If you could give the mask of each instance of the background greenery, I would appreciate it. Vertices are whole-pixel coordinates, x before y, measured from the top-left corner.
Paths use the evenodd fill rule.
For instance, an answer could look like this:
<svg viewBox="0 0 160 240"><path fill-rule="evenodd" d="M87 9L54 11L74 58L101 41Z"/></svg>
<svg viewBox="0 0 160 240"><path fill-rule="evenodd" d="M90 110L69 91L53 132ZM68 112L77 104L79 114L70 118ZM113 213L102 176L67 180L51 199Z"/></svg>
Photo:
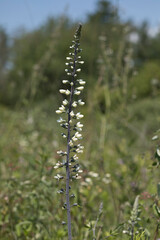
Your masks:
<svg viewBox="0 0 160 240"><path fill-rule="evenodd" d="M131 239L122 232L128 227L128 223L135 198L139 195L141 210L141 221L136 225L137 229L146 230L146 234L134 239L158 239L157 227L160 221L160 217L155 210L155 203L158 207L157 185L159 181L159 169L154 154L159 143L151 140L155 132L159 129L160 119L159 108L160 94L160 33L153 37L148 34L148 25L145 21L139 28L131 22L122 22L115 7L108 1L98 1L96 12L88 16L83 26L81 45L83 49L82 56L85 63L82 69L81 77L88 82L83 96L86 104L82 111L85 115L84 141L85 151L80 160L83 170L82 179L72 185L80 207L72 209L73 228L73 239L93 239L93 230L99 211L99 205L103 202L103 212L96 228L96 239ZM56 152L65 144L61 138L55 111L62 100L58 90L61 86L61 80L66 78L65 71L65 60L77 23L73 23L68 17L64 16L60 18L49 18L44 25L31 32L20 32L11 42L4 28L0 27L0 127L0 239L6 240L67 239L66 227L60 223L66 220L66 213L62 208L64 200L57 193L59 183L54 179L55 171L53 167L58 158ZM138 41L132 41L135 34Z"/></svg>

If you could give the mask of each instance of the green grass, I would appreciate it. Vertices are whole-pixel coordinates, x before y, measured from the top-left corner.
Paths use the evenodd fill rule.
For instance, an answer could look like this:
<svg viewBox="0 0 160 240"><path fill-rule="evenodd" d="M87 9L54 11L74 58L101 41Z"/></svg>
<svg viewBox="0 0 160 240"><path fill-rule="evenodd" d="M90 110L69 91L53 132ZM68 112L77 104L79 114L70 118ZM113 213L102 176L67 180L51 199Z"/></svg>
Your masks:
<svg viewBox="0 0 160 240"><path fill-rule="evenodd" d="M159 98L149 98L133 102L128 104L126 108L120 106L116 110L112 110L104 115L97 108L89 110L89 103L84 110L86 116L84 132L84 142L86 149L80 161L84 171L82 175L82 180L73 186L73 190L76 194L80 207L72 209L73 227L73 239L82 240L87 239L93 239L92 227L97 217L100 203L103 202L103 213L97 226L96 233L97 239L105 239L111 229L114 229L118 224L126 222L129 218L132 207L136 196L140 194L140 203L143 204L141 216L142 216L142 226L145 226L151 232L151 236L153 236L156 226L151 204L156 193L156 185L159 181L158 170L151 168L155 147L151 140L154 133L159 127L160 120L159 113ZM61 222L66 220L66 212L62 209L63 201L62 197L57 194L58 184L54 178L55 172L52 167L56 162L58 157L56 151L65 143L61 142L60 131L56 122L57 117L55 113L56 108L54 99L50 99L27 109L12 110L0 105L0 120L1 124L0 133L1 137L0 144L0 239L7 240L16 239L21 240L42 239L46 240L55 239L67 239L66 226L62 226ZM117 237L109 239L129 239L122 233ZM144 198L144 192L147 192L152 197ZM105 135L103 129L106 129Z"/></svg>

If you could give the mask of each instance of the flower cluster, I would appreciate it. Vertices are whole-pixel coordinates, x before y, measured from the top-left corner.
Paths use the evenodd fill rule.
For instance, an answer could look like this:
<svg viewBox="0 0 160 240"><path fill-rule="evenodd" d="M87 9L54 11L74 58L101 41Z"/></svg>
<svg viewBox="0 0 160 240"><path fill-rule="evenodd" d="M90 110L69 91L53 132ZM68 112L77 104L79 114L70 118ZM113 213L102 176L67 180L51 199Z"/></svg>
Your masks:
<svg viewBox="0 0 160 240"><path fill-rule="evenodd" d="M69 56L66 57L66 64L65 62L66 67L65 71L67 74L67 79L62 80L63 85L64 83L64 88L59 90L60 93L64 95L64 99L62 102L62 104L56 112L58 114L62 115L58 121L63 130L61 134L64 139L66 139L66 143L67 147L66 151L59 150L57 153L60 157L66 157L61 163L60 161L54 166L55 170L60 168L65 167L66 171L66 189L60 189L57 193L66 193L66 208L69 212L70 208L70 205L68 201L71 196L69 194L69 190L71 189L70 184L70 180L80 179L79 173L81 173L80 166L78 163L78 154L83 153L84 147L79 142L82 138L81 132L84 125L79 121L85 116L79 112L79 107L84 105L86 103L81 99L79 99L79 96L83 90L86 82L78 77L78 74L81 70L81 66L84 62L81 58L80 54L82 50L80 47L80 42L79 42L81 31L81 24L77 30L74 36L74 41L72 41L72 45L70 47L70 51ZM59 181L65 177L60 174L58 174L54 177Z"/></svg>

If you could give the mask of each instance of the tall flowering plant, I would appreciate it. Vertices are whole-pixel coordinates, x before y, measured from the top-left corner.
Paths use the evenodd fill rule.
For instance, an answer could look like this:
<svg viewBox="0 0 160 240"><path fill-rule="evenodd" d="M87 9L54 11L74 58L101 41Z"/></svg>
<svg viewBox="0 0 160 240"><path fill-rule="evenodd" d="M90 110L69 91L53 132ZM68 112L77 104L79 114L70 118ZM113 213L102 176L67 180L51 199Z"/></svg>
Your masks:
<svg viewBox="0 0 160 240"><path fill-rule="evenodd" d="M66 63L66 68L65 70L67 74L68 78L61 82L65 85L64 89L59 89L60 93L64 95L65 97L62 104L56 112L58 114L62 114L64 117L60 117L58 121L60 125L64 130L62 137L66 139L67 146L65 151L61 150L57 152L64 160L57 162L54 168L57 169L64 167L66 171L66 177L58 173L55 177L59 182L62 178L66 180L66 187L59 190L57 193L66 194L66 202L63 207L67 209L68 240L72 240L71 225L71 213L70 211L71 207L70 203L70 199L76 197L70 193L71 189L70 182L81 178L79 174L82 172L78 163L78 154L83 153L84 146L83 146L78 142L83 138L81 133L83 125L80 121L84 116L77 109L81 106L85 104L79 96L84 88L85 80L79 79L78 75L81 70L80 65L84 63L81 59L80 54L82 50L80 47L80 38L82 26L81 23L75 32L74 39L70 48L69 56L66 57L67 62ZM76 206L77 204L76 202L71 206Z"/></svg>

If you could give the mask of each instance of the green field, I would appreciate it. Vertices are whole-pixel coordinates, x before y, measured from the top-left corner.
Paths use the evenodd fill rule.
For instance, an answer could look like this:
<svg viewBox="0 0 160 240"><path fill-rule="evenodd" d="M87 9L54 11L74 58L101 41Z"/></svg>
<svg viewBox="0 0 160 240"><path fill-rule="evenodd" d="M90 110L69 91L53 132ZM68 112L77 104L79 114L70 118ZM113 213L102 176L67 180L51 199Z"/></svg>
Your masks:
<svg viewBox="0 0 160 240"><path fill-rule="evenodd" d="M79 159L79 163L83 172L80 179L76 181L70 181L72 191L75 195L75 199L71 199L71 205L76 202L77 206L71 206L72 228L73 240L102 240L106 239L127 240L160 240L160 177L159 173L160 155L160 67L160 49L159 45L160 33L153 37L148 34L147 24L145 23L138 27L130 22L123 22L118 17L118 12L112 12L109 1L100 1L94 14L89 15L82 28L81 47L83 48L82 57L85 63L82 67L81 77L86 81L86 87L81 97L85 100L86 104L78 110L84 114L83 125L84 123L82 144L84 145L84 152ZM62 223L68 221L65 206L65 195L57 192L65 186L65 179L61 182L54 178L59 171L53 167L60 159L57 153L58 150L67 148L66 141L61 136L61 129L57 122L58 117L55 112L60 105L63 98L58 91L62 86L61 79L66 79L65 70L65 61L76 25L68 17L54 19L50 19L42 26L31 32L23 32L15 37L11 45L0 41L0 49L4 49L0 66L0 223L0 240L68 240L67 225ZM139 38L138 42L130 42L129 35L136 32ZM7 37L5 30L1 29L0 36Z"/></svg>

